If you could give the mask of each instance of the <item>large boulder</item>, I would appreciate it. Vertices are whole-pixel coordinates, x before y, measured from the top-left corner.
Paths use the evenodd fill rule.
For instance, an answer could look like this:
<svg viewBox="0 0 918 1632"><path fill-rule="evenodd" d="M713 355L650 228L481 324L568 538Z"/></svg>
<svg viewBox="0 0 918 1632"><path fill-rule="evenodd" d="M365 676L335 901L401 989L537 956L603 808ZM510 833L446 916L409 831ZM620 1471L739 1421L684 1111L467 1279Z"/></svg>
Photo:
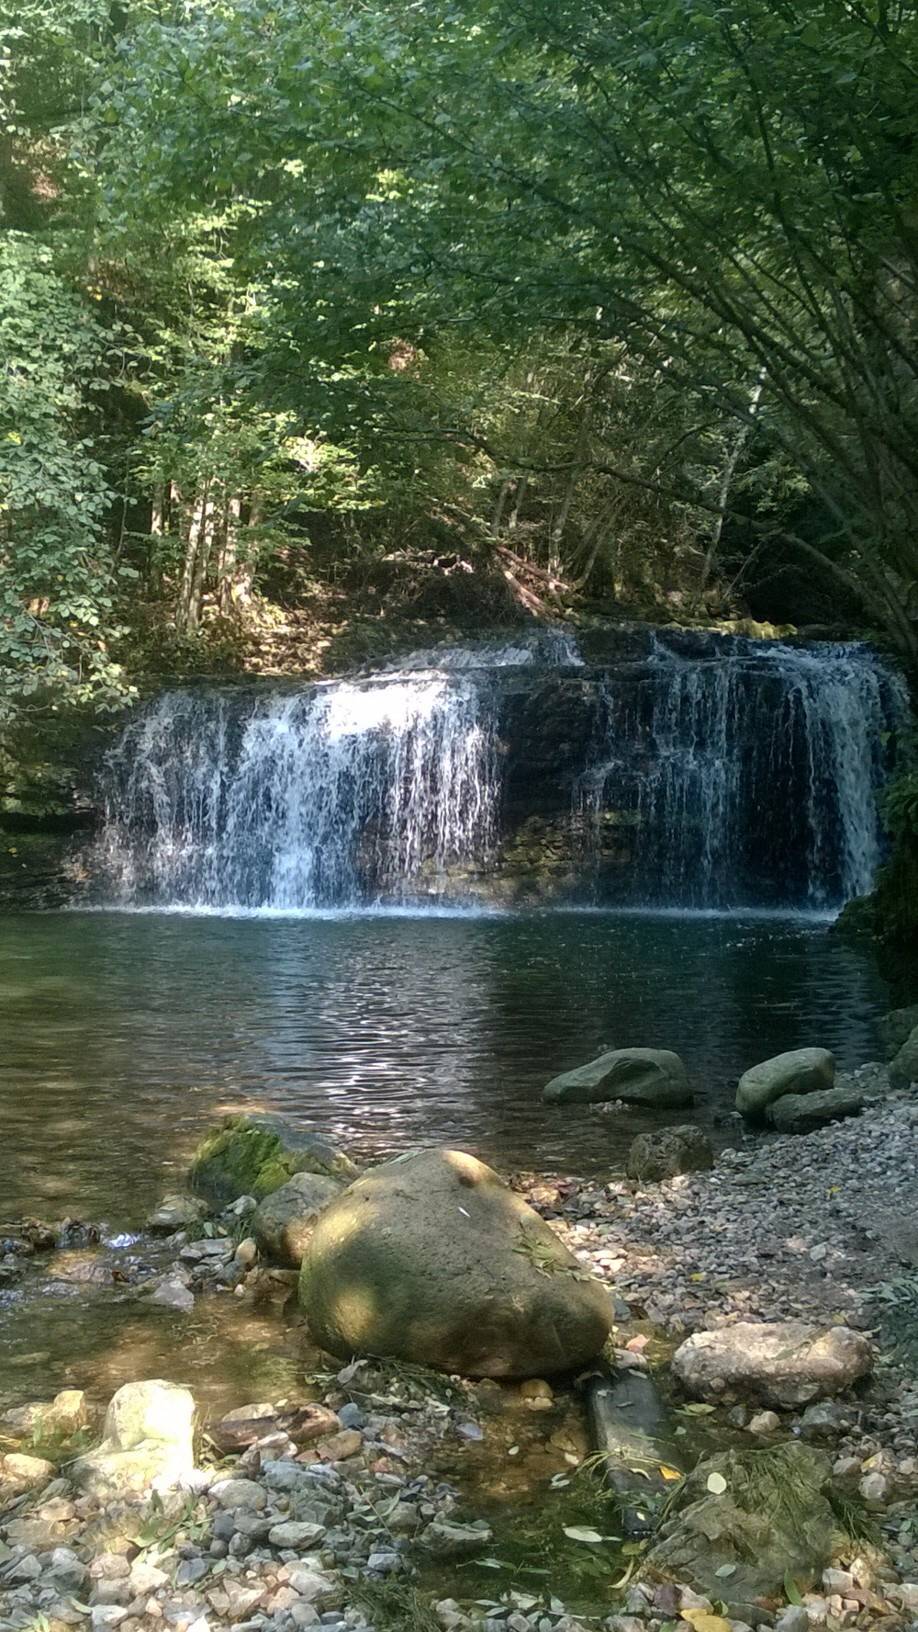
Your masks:
<svg viewBox="0 0 918 1632"><path fill-rule="evenodd" d="M768 1106L785 1094L800 1095L831 1088L834 1082L835 1064L833 1055L823 1048L803 1048L775 1056L747 1070L739 1080L736 1097L736 1107L743 1115L754 1118L763 1116Z"/></svg>
<svg viewBox="0 0 918 1632"><path fill-rule="evenodd" d="M725 1602L729 1613L758 1624L761 1599L784 1598L788 1576L801 1593L817 1585L832 1555L838 1527L831 1503L831 1464L827 1455L808 1445L792 1442L765 1449L725 1451L700 1462L687 1479L644 1562L652 1573L687 1585L707 1597Z"/></svg>
<svg viewBox="0 0 918 1632"><path fill-rule="evenodd" d="M339 1357L360 1353L396 1358L470 1376L538 1378L578 1367L598 1355L609 1333L612 1315L609 1294L583 1268L544 1221L489 1168L469 1154L446 1148L413 1152L373 1169L351 1186L319 1216L301 1268L300 1300L316 1342Z"/></svg>
<svg viewBox="0 0 918 1632"><path fill-rule="evenodd" d="M294 1175L289 1181L262 1200L250 1220L251 1230L261 1252L270 1259L285 1266L299 1268L319 1215L344 1189L342 1181L320 1174L304 1172Z"/></svg>
<svg viewBox="0 0 918 1632"><path fill-rule="evenodd" d="M886 1059L891 1061L918 1026L918 1003L890 1011L881 1017L877 1027L884 1046Z"/></svg>
<svg viewBox="0 0 918 1632"><path fill-rule="evenodd" d="M246 1194L260 1200L280 1188L296 1173L309 1172L349 1182L360 1172L346 1155L315 1134L291 1129L278 1119L266 1116L232 1116L206 1135L194 1156L189 1178L192 1191L223 1206Z"/></svg>
<svg viewBox="0 0 918 1632"><path fill-rule="evenodd" d="M691 1335L677 1350L672 1361L673 1372L687 1392L699 1400L752 1402L789 1409L840 1393L870 1371L873 1358L870 1344L862 1335L842 1326L822 1329L800 1320L771 1323L747 1322Z"/></svg>
<svg viewBox="0 0 918 1632"><path fill-rule="evenodd" d="M852 1084L846 1084L805 1094L785 1094L766 1108L766 1120L778 1131L784 1133L804 1133L812 1131L830 1122L860 1113L866 1102L865 1091Z"/></svg>
<svg viewBox="0 0 918 1632"><path fill-rule="evenodd" d="M679 1056L668 1050L629 1048L607 1051L588 1063L551 1079L543 1090L543 1100L552 1103L597 1103L620 1100L633 1104L670 1108L680 1107L691 1103L693 1098L685 1067Z"/></svg>
<svg viewBox="0 0 918 1632"><path fill-rule="evenodd" d="M709 1139L701 1129L691 1125L681 1125L667 1129L638 1135L631 1144L626 1161L627 1176L640 1182L656 1182L688 1172L710 1169L714 1164L714 1153Z"/></svg>
<svg viewBox="0 0 918 1632"><path fill-rule="evenodd" d="M895 1088L906 1088L918 1081L918 1025L916 1025L894 1055L889 1065L889 1077L891 1085Z"/></svg>
<svg viewBox="0 0 918 1632"><path fill-rule="evenodd" d="M159 1380L146 1380L125 1385L112 1397L105 1416L103 1441L99 1449L80 1458L72 1465L73 1482L87 1493L105 1499L133 1493L164 1492L183 1485L194 1473L193 1427L195 1406L193 1397L187 1389Z"/></svg>

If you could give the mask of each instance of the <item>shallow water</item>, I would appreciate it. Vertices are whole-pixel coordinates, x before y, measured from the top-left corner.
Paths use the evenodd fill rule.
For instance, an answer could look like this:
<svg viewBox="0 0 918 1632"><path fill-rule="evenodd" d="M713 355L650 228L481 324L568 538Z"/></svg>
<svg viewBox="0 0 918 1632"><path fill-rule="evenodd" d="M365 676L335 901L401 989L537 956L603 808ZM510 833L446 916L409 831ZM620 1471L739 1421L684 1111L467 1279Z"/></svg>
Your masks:
<svg viewBox="0 0 918 1632"><path fill-rule="evenodd" d="M502 1167L595 1174L620 1164L631 1137L654 1120L638 1110L600 1119L584 1107L546 1107L539 1092L550 1075L588 1059L603 1046L658 1045L682 1053L699 1095L695 1115L723 1144L732 1138L731 1103L737 1073L770 1053L805 1044L825 1044L848 1066L877 1056L875 1021L886 1001L886 988L870 959L836 941L821 920L560 912L505 915L392 914L235 917L100 912L13 916L0 920L0 1011L4 1043L0 1059L0 1224L26 1212L101 1218L119 1230L138 1223L163 1189L174 1185L202 1128L224 1108L266 1108L329 1134L366 1158L441 1140L468 1148Z"/></svg>

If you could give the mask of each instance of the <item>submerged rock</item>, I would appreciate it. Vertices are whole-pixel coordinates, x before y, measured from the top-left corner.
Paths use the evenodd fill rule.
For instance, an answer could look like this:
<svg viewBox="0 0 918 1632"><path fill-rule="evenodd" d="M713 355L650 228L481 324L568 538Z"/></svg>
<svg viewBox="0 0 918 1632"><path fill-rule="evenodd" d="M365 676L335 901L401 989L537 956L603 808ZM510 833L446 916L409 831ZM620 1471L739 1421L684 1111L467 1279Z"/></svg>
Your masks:
<svg viewBox="0 0 918 1632"><path fill-rule="evenodd" d="M625 1535L644 1535L652 1531L654 1510L668 1488L660 1467L665 1466L670 1474L679 1470L680 1460L668 1415L649 1371L631 1368L613 1375L600 1366L584 1383L592 1447L603 1459L603 1476L619 1497Z"/></svg>
<svg viewBox="0 0 918 1632"><path fill-rule="evenodd" d="M543 1099L550 1103L597 1103L614 1100L670 1108L691 1104L693 1097L684 1064L677 1054L667 1050L640 1048L609 1050L582 1066L552 1078L543 1090Z"/></svg>
<svg viewBox="0 0 918 1632"><path fill-rule="evenodd" d="M918 1080L918 1025L916 1025L894 1055L889 1064L889 1076L891 1084L894 1088L906 1088Z"/></svg>
<svg viewBox="0 0 918 1632"><path fill-rule="evenodd" d="M841 1392L871 1370L873 1358L870 1344L862 1335L840 1325L825 1330L798 1320L772 1323L742 1322L733 1326L692 1334L675 1353L672 1364L674 1373L688 1393L701 1400L748 1400L779 1407L794 1407Z"/></svg>
<svg viewBox="0 0 918 1632"><path fill-rule="evenodd" d="M608 1293L583 1268L545 1222L489 1168L465 1152L437 1149L410 1153L374 1169L350 1187L320 1215L303 1261L299 1295L315 1341L339 1356L364 1353L397 1358L471 1376L543 1377L586 1363L600 1351L610 1331L612 1312Z"/></svg>
<svg viewBox="0 0 918 1632"><path fill-rule="evenodd" d="M765 1119L778 1131L785 1133L806 1133L833 1121L857 1114L862 1111L866 1102L865 1092L853 1085L843 1085L802 1094L785 1094L768 1106Z"/></svg>
<svg viewBox="0 0 918 1632"><path fill-rule="evenodd" d="M830 1501L831 1467L828 1457L809 1445L791 1443L765 1449L727 1451L701 1462L690 1475L645 1562L648 1568L740 1610L757 1605L759 1599L785 1595L785 1580L790 1577L801 1592L815 1585L832 1554L837 1524Z"/></svg>
<svg viewBox="0 0 918 1632"><path fill-rule="evenodd" d="M831 1088L834 1082L835 1070L834 1056L824 1048L804 1048L786 1052L762 1062L746 1071L739 1080L736 1097L736 1107L744 1116L761 1117L770 1105L784 1095L800 1095Z"/></svg>
<svg viewBox="0 0 918 1632"><path fill-rule="evenodd" d="M710 1169L714 1164L714 1153L709 1139L701 1129L691 1125L682 1125L637 1136L630 1147L626 1161L627 1177L643 1182L657 1182L683 1173Z"/></svg>
<svg viewBox="0 0 918 1632"><path fill-rule="evenodd" d="M296 1173L305 1172L324 1175L348 1182L358 1176L358 1170L346 1155L316 1135L292 1130L276 1118L232 1116L205 1136L194 1157L189 1177L192 1190L210 1200L224 1205L244 1195L260 1201L283 1186Z"/></svg>
<svg viewBox="0 0 918 1632"><path fill-rule="evenodd" d="M251 1219L251 1227L258 1246L267 1257L281 1264L299 1268L319 1215L344 1188L342 1181L322 1174L303 1172L297 1174L261 1202Z"/></svg>
<svg viewBox="0 0 918 1632"><path fill-rule="evenodd" d="M97 1450L77 1459L72 1468L73 1481L89 1494L106 1497L150 1490L163 1492L183 1483L194 1471L193 1437L194 1399L188 1390L160 1380L147 1380L124 1385L113 1397L106 1412L103 1442Z"/></svg>

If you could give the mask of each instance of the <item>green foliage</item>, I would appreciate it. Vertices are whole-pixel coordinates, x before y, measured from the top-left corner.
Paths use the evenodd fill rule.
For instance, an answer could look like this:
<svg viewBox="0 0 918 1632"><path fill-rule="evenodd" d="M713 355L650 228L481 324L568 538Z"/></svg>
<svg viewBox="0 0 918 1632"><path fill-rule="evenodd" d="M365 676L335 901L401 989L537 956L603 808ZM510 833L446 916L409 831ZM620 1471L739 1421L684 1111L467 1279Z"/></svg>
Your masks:
<svg viewBox="0 0 918 1632"><path fill-rule="evenodd" d="M54 268L51 252L23 235L9 233L0 242L0 362L0 646L0 719L14 691L27 698L51 689L65 690L71 699L111 703L124 697L121 667L112 661L106 638L114 607L115 570L105 544L104 521L112 496L95 452L90 394L104 387L106 337L84 303Z"/></svg>

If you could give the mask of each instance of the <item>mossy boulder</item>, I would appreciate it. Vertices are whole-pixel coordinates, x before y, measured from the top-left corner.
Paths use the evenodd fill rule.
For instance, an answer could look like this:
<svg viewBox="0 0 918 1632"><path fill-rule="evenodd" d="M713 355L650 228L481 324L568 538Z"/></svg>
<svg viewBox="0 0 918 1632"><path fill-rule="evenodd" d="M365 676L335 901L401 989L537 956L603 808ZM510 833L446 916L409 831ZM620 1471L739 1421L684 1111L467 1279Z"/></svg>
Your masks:
<svg viewBox="0 0 918 1632"><path fill-rule="evenodd" d="M702 1129L686 1124L637 1136L630 1147L626 1161L626 1176L644 1183L659 1182L681 1174L710 1169L714 1164L714 1153L709 1139Z"/></svg>
<svg viewBox="0 0 918 1632"><path fill-rule="evenodd" d="M779 1132L800 1134L812 1131L833 1121L857 1114L864 1108L866 1101L864 1092L854 1084L842 1084L835 1087L803 1094L785 1094L769 1105L766 1111L766 1120Z"/></svg>
<svg viewBox="0 0 918 1632"><path fill-rule="evenodd" d="M811 1047L789 1051L770 1058L747 1070L740 1078L736 1095L736 1107L743 1115L754 1119L763 1117L768 1107L783 1095L800 1095L833 1088L836 1064L833 1055L825 1048Z"/></svg>
<svg viewBox="0 0 918 1632"><path fill-rule="evenodd" d="M612 1309L608 1291L589 1275L547 1224L489 1168L464 1151L434 1149L414 1152L381 1165L353 1184L319 1216L302 1264L299 1296L315 1341L339 1357L360 1353L394 1358L468 1376L541 1377L575 1369L597 1356L611 1328Z"/></svg>
<svg viewBox="0 0 918 1632"><path fill-rule="evenodd" d="M882 1016L878 1024L878 1028L884 1047L887 1060L891 1060L908 1040L913 1031L918 1027L918 1003L887 1012Z"/></svg>
<svg viewBox="0 0 918 1632"><path fill-rule="evenodd" d="M815 1586L842 1536L831 1502L831 1462L823 1452L800 1442L762 1449L726 1451L700 1462L687 1480L644 1563L649 1572L690 1586L697 1592L727 1604L729 1612L747 1618L745 1611L757 1608L763 1598L785 1597L788 1576L802 1592Z"/></svg>
<svg viewBox="0 0 918 1632"><path fill-rule="evenodd" d="M308 1172L349 1182L358 1176L359 1171L346 1155L316 1135L291 1129L278 1119L265 1116L232 1116L206 1135L195 1154L189 1174L190 1189L212 1202L225 1205L246 1194L260 1200L276 1191L297 1173Z"/></svg>
<svg viewBox="0 0 918 1632"><path fill-rule="evenodd" d="M679 1056L667 1049L627 1048L606 1051L584 1065L550 1079L543 1091L543 1099L550 1103L598 1103L621 1100L627 1103L665 1108L673 1108L691 1104L693 1097L685 1067Z"/></svg>
<svg viewBox="0 0 918 1632"><path fill-rule="evenodd" d="M889 1077L891 1085L896 1089L907 1088L913 1083L918 1081L918 1023L905 1040L894 1055L889 1065Z"/></svg>

